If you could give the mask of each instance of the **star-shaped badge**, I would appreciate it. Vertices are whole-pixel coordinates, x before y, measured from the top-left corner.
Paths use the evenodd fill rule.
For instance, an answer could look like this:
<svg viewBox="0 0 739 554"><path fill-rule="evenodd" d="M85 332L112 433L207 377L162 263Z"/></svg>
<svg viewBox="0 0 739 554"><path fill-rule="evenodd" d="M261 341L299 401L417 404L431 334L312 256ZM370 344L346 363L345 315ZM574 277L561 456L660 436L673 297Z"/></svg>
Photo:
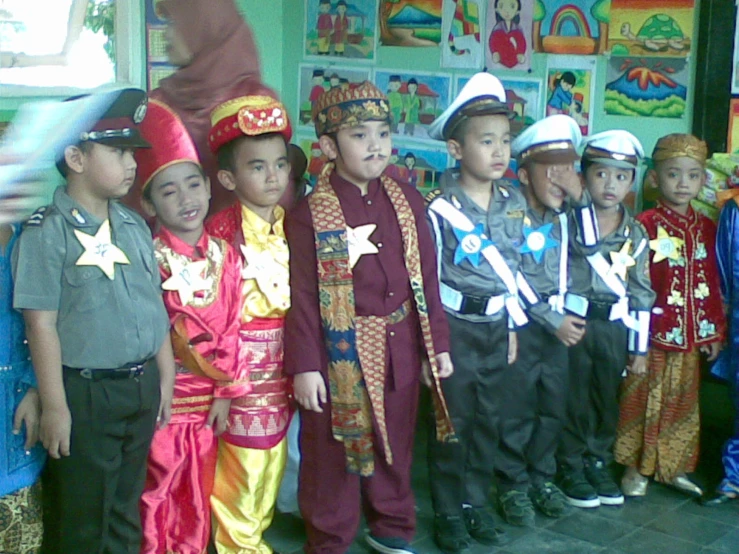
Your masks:
<svg viewBox="0 0 739 554"><path fill-rule="evenodd" d="M183 262L182 260L167 253L167 261L171 271L171 275L167 280L162 283L162 288L165 290L178 292L181 304L184 306L189 304L194 297L195 292L207 290L211 287L212 283L211 279L203 278L207 271L208 261L206 260Z"/></svg>
<svg viewBox="0 0 739 554"><path fill-rule="evenodd" d="M459 265L463 260L467 259L475 267L479 267L481 253L485 248L493 244L484 233L484 228L482 224L477 224L472 231L466 232L453 227L453 230L459 242L455 252L454 264Z"/></svg>
<svg viewBox="0 0 739 554"><path fill-rule="evenodd" d="M90 235L74 228L75 235L80 243L85 249L76 262L76 266L94 266L99 267L110 280L113 280L115 275L115 264L131 264L125 253L112 242L109 220L106 219L102 224L95 235Z"/></svg>
<svg viewBox="0 0 739 554"><path fill-rule="evenodd" d="M626 281L626 277L627 269L636 265L634 258L630 254L631 246L632 244L631 239L627 239L619 251L613 251L609 253L611 260L611 266L608 273L618 275L622 281Z"/></svg>
<svg viewBox="0 0 739 554"><path fill-rule="evenodd" d="M550 234L553 227L553 223L548 223L534 230L529 226L524 226L523 229L525 240L520 250L521 254L532 253L534 258L538 264L541 260L543 254L546 250L557 246L559 242L551 237Z"/></svg>
<svg viewBox="0 0 739 554"><path fill-rule="evenodd" d="M347 226L347 238L350 266L353 269L362 255L369 254L377 254L379 251L376 245L371 242L369 238L376 228L376 224L367 224L352 228Z"/></svg>
<svg viewBox="0 0 739 554"><path fill-rule="evenodd" d="M680 248L684 245L684 240L675 237L671 237L663 227L657 227L657 238L649 241L649 246L651 250L655 252L653 259L653 263L657 263L665 259L678 260Z"/></svg>
<svg viewBox="0 0 739 554"><path fill-rule="evenodd" d="M241 251L246 262L241 275L244 280L254 279L260 290L272 305L285 308L289 306L290 291L289 286L289 272L288 268L278 263L273 254L269 250L257 251L246 245L240 245Z"/></svg>

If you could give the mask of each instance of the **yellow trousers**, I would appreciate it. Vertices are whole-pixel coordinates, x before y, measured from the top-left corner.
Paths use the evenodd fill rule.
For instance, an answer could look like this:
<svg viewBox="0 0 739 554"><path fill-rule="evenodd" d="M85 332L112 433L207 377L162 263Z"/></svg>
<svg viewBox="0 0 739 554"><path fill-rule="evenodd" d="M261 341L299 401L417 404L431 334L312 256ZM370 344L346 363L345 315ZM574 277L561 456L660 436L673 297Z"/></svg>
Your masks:
<svg viewBox="0 0 739 554"><path fill-rule="evenodd" d="M287 442L284 438L273 448L266 450L243 448L220 440L214 486L211 501L213 520L214 541L219 554L273 554L273 549L263 540L263 534L272 522L275 505L287 458Z"/></svg>

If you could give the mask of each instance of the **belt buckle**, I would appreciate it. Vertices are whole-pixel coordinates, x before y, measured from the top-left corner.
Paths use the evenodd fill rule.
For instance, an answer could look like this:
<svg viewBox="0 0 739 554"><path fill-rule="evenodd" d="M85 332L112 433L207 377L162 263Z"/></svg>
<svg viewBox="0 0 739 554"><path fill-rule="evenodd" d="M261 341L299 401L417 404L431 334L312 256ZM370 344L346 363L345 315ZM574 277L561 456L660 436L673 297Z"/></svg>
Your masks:
<svg viewBox="0 0 739 554"><path fill-rule="evenodd" d="M86 379L91 380L93 379L93 375L92 370L88 368L84 368L79 371L80 376Z"/></svg>
<svg viewBox="0 0 739 554"><path fill-rule="evenodd" d="M486 298L472 295L464 295L462 303L460 307L460 312L466 315L485 315L487 304L490 298Z"/></svg>
<svg viewBox="0 0 739 554"><path fill-rule="evenodd" d="M135 365L130 367L129 370L128 377L129 379L138 377L139 376L143 373L144 364L137 364Z"/></svg>

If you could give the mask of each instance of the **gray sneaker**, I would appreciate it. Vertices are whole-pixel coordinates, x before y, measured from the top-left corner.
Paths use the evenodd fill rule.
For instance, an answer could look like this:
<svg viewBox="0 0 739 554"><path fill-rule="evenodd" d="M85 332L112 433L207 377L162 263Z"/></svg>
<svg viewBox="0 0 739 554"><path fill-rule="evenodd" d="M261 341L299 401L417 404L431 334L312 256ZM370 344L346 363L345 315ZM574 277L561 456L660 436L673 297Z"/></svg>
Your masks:
<svg viewBox="0 0 739 554"><path fill-rule="evenodd" d="M529 494L534 505L545 515L552 518L558 518L564 515L568 512L568 500L558 487L549 481L541 485L532 487Z"/></svg>

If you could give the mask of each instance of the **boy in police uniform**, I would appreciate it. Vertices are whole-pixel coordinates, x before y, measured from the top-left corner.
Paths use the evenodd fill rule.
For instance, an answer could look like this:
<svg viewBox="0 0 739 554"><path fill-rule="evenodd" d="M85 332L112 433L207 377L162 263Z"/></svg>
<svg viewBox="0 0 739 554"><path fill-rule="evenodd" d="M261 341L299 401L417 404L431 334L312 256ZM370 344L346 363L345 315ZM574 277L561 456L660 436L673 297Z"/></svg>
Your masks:
<svg viewBox="0 0 739 554"><path fill-rule="evenodd" d="M427 218L435 236L440 267L440 293L451 331L452 361L457 371L442 385L459 443L443 443L430 437L428 458L432 499L435 513L433 538L444 552L459 552L471 545L471 538L487 545L503 544L504 536L487 507L487 495L497 457L498 431L504 374L517 357L516 336L509 327L521 327L529 321L519 301L519 294L532 303L538 299L518 273L521 257L519 250L527 201L516 186L500 180L508 167L510 159L510 111L505 103L505 91L499 80L488 73L479 73L471 78L450 106L430 128L432 138L446 141L448 151L460 164L459 170L449 170L442 175L439 188L428 196Z"/></svg>
<svg viewBox="0 0 739 554"><path fill-rule="evenodd" d="M571 242L573 292L588 298L586 337L570 351L570 384L567 401L567 415L557 454L560 473L560 484L570 504L584 508L623 504L623 495L608 470L619 417L618 392L625 369L634 374L644 374L649 336L650 311L655 298L650 282L648 262L649 238L644 228L631 215L622 202L631 189L638 165L644 154L639 140L625 130L611 130L592 136L582 154L582 174L595 208L599 236L597 245L589 246L583 235Z"/></svg>
<svg viewBox="0 0 739 554"><path fill-rule="evenodd" d="M110 92L110 108L91 130L81 133L78 143L67 146L58 165L68 183L56 190L52 204L37 211L27 222L14 257L15 294L13 307L23 311L42 404L40 437L50 457L43 479L44 507L43 553L138 552L141 544L141 528L138 504L144 484L147 455L157 420L163 426L168 421L174 377L174 363L168 331L169 323L161 296L159 274L148 227L137 214L114 200L125 195L133 184L136 167L132 149L148 146L136 129L146 110L146 93L135 88Z"/></svg>
<svg viewBox="0 0 739 554"><path fill-rule="evenodd" d="M542 301L530 309L533 321L519 333L520 355L516 364L507 374L503 393L506 409L501 418L501 451L496 468L499 477L498 502L507 521L513 525L531 526L534 521L534 506L548 517L559 517L567 511L567 501L553 482L556 470L555 451L564 415L564 400L567 388L567 348L582 338L585 324L569 291L568 258L568 242L576 227L586 230L585 235L595 242L594 219L589 197L583 195L581 181L574 167L581 138L580 126L569 116L559 114L544 119L531 126L514 141L512 148L518 162L518 174L528 205L523 225L523 239L519 247L522 272Z"/></svg>

